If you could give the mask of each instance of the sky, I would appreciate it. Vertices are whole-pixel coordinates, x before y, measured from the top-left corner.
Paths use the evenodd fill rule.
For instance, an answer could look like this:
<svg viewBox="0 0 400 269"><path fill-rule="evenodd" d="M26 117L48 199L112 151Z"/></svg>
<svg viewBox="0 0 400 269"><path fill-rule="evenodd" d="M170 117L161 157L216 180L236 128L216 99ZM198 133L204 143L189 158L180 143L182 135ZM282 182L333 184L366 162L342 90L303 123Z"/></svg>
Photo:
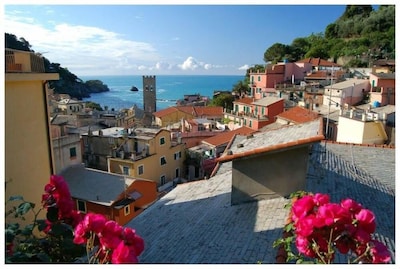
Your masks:
<svg viewBox="0 0 400 269"><path fill-rule="evenodd" d="M103 4L111 1L92 1L93 4L78 4L86 1L69 1L62 4L54 4L44 1L34 5L29 1L6 1L3 7L3 23L4 31L26 40L30 43L34 51L40 53L51 62L59 64L78 76L115 75L244 75L247 68L256 64L265 64L263 57L266 50L275 43L280 43L290 45L295 38L308 36L314 33L323 33L327 25L339 18L345 10L345 4L337 5L332 4L318 5L305 4L289 5L282 1L247 1L246 4L239 2L223 2L202 0L200 5L193 2L178 1L174 2L159 2L147 1L146 5L129 3L138 1L114 1L110 4Z"/></svg>

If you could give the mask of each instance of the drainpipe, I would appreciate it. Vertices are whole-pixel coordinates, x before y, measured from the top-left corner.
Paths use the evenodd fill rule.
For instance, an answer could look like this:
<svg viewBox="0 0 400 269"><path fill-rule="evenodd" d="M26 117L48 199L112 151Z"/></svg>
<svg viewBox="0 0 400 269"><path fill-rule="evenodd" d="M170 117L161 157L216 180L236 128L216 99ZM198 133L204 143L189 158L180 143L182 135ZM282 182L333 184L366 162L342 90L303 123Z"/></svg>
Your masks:
<svg viewBox="0 0 400 269"><path fill-rule="evenodd" d="M48 82L46 79L42 84L42 89L44 96L45 102L44 106L45 114L46 121L47 141L49 152L49 153L50 175L48 176L52 175L55 173L55 169L54 165L53 156L52 139L50 133L50 124L49 115L50 117L48 106L48 98L47 93L46 86Z"/></svg>

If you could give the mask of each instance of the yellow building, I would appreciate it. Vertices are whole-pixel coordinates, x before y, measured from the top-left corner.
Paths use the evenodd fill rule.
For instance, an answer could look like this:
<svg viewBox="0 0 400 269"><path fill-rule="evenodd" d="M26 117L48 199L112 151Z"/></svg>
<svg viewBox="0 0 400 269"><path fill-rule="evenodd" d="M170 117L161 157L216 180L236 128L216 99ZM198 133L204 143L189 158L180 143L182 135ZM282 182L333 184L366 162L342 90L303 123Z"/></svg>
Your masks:
<svg viewBox="0 0 400 269"><path fill-rule="evenodd" d="M33 53L8 49L5 52L5 197L6 201L11 195L19 195L23 196L25 200L35 203L38 209L41 203L41 197L44 191L45 184L48 183L50 176L55 171L51 145L49 116L48 111L47 81L59 79L59 73L45 73L43 58Z"/></svg>
<svg viewBox="0 0 400 269"><path fill-rule="evenodd" d="M130 135L133 139L126 140L125 144L120 146L117 153L117 157L112 157L107 159L108 163L108 172L127 175L141 179L148 179L156 182L159 187L184 177L184 173L185 145L179 141L175 141L171 139L171 132L164 129L136 128Z"/></svg>

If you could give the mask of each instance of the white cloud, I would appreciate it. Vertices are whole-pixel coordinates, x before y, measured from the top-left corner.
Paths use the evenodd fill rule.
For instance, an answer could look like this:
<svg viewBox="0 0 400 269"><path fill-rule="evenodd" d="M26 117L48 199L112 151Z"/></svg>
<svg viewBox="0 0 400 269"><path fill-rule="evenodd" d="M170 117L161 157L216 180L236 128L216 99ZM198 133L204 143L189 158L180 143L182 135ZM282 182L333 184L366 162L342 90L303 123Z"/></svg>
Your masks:
<svg viewBox="0 0 400 269"><path fill-rule="evenodd" d="M84 73L90 68L109 71L118 67L124 70L129 70L141 63L144 65L159 61L160 57L157 51L152 44L125 39L119 34L95 27L81 26L72 25L64 23L56 24L50 28L34 23L34 21L25 16L23 18L12 16L6 16L4 26L8 33L15 34L18 39L22 37L32 45L32 49L37 52L41 52L52 62L59 63L77 75Z"/></svg>
<svg viewBox="0 0 400 269"><path fill-rule="evenodd" d="M197 63L196 59L191 56L189 56L183 63L178 66L183 70L194 70L198 68L199 68L199 64Z"/></svg>
<svg viewBox="0 0 400 269"><path fill-rule="evenodd" d="M247 64L244 65L238 68L238 70L247 70L250 66Z"/></svg>
<svg viewBox="0 0 400 269"><path fill-rule="evenodd" d="M46 25L39 23L27 14L23 14L19 12L4 13L4 27L7 33L14 34L18 39L22 37L30 43L34 51L41 53L53 63L58 63L78 76L91 75L121 75L140 74L148 70L156 74L180 74L184 73L197 74L213 74L217 72L226 73L226 70L235 70L235 67L206 63L191 56L184 58L174 55L161 55L153 44L131 40L118 33L96 27L63 23L48 20ZM179 41L181 37L173 37L172 40Z"/></svg>

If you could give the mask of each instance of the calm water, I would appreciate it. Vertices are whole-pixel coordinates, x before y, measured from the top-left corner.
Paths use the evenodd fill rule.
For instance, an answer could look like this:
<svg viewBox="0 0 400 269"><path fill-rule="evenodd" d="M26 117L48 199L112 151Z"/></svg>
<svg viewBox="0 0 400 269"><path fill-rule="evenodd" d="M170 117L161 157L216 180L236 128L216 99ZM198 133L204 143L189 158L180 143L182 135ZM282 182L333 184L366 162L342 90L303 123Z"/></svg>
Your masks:
<svg viewBox="0 0 400 269"><path fill-rule="evenodd" d="M160 76L156 76L156 88L157 110L165 109L170 106L174 106L177 99L182 99L185 94L199 94L203 96L207 96L211 98L215 90L226 90L231 91L234 85L239 81L244 79L244 76ZM110 91L102 93L92 94L90 98L82 99L85 101L91 101L100 104L102 107L106 106L110 109L118 110L122 108L128 108L136 104L139 108L143 108L143 87L142 76L81 76L80 78L85 81L95 79L100 80L109 87ZM129 91L132 86L136 86L139 90L138 92Z"/></svg>

